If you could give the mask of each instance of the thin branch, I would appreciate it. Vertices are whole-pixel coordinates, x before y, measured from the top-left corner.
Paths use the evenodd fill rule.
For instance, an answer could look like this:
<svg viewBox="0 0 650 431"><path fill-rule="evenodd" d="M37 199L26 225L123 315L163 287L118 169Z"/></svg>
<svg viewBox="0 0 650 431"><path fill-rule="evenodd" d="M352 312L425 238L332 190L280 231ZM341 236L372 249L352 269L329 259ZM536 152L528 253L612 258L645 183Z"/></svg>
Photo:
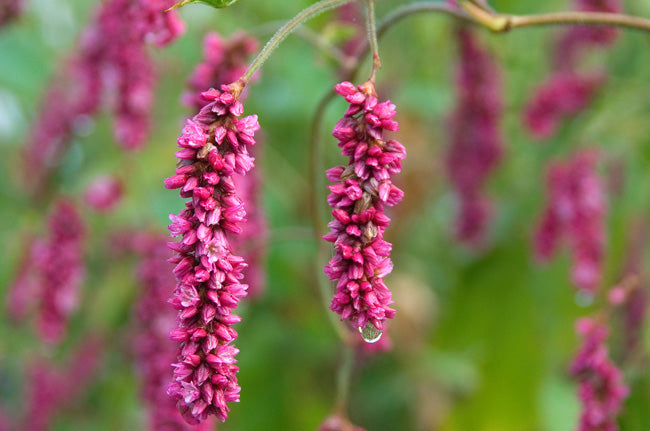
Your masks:
<svg viewBox="0 0 650 431"><path fill-rule="evenodd" d="M233 83L230 84L235 95L239 95L256 70L261 67L271 54L287 36L301 24L307 20L329 9L339 6L353 0L322 0L303 10L299 13L276 32L272 38L267 42L260 52L255 58L243 76Z"/></svg>
<svg viewBox="0 0 650 431"><path fill-rule="evenodd" d="M375 0L366 0L366 27L368 35L368 40L373 56L373 65L371 74L369 80L374 83L377 71L381 66L381 62L379 54L375 18L375 11L374 4Z"/></svg>
<svg viewBox="0 0 650 431"><path fill-rule="evenodd" d="M650 32L650 20L639 17L620 14L593 12L562 12L558 13L553 13L533 15L496 15L506 18L507 22L506 26L502 31L508 31L512 29L533 26L578 24L582 25L613 26L643 31Z"/></svg>
<svg viewBox="0 0 650 431"><path fill-rule="evenodd" d="M467 0L462 0L461 4L474 20L496 33L504 33L516 28L551 25L590 25L619 27L650 32L650 19L621 14L597 12L577 12L573 11L530 15L513 15L497 13L492 13L475 5L474 3Z"/></svg>

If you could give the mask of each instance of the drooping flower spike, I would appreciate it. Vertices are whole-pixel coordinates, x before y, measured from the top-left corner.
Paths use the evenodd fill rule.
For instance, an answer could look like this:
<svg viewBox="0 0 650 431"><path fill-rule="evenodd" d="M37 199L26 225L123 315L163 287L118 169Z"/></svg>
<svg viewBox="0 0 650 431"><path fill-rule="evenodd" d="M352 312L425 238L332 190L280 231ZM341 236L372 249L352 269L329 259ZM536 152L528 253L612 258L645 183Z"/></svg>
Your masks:
<svg viewBox="0 0 650 431"><path fill-rule="evenodd" d="M535 235L535 253L539 260L546 261L554 254L562 238L567 239L573 253L572 281L577 288L586 293L593 293L600 283L602 276L605 245L605 219L607 207L602 184L596 172L597 155L593 152L585 151L575 155L572 159L565 163L552 163L549 167L547 177L548 202Z"/></svg>
<svg viewBox="0 0 650 431"><path fill-rule="evenodd" d="M193 119L188 120L178 141L180 149L175 155L179 159L175 175L165 180L166 187L172 189L180 188L180 197L189 199L182 213L169 215L172 223L169 227L172 236L183 236L181 241L168 244L177 254L170 260L177 265L173 271L178 283L170 301L178 311L179 328L172 332L172 338L180 342L179 359L174 365L174 380L167 392L178 401L178 408L187 422L193 424L200 423L211 414L224 421L229 410L228 403L239 401L239 387L236 376L238 369L234 358L238 350L231 344L238 335L231 325L242 320L233 313L240 299L247 295L247 285L241 284L242 270L247 266L242 258L233 254L226 233L239 234L246 213L233 181L234 174L243 175L253 167L253 159L248 152L248 147L255 144L254 133L260 128L255 115L239 118L245 109L229 86L222 86L220 90L208 90L201 95L206 104Z"/></svg>
<svg viewBox="0 0 650 431"><path fill-rule="evenodd" d="M257 50L258 44L256 39L241 30L224 40L217 32L209 32L203 40L203 61L197 65L188 82L188 89L183 95L183 102L199 111L207 102L200 97L201 92L235 81L246 72L248 58ZM235 176L234 182L240 196L246 207L247 219L241 223L242 230L241 234L228 236L233 251L244 258L248 265L244 273L250 299L264 292L265 280L263 268L268 235L265 216L261 204L261 195L260 191L262 180L259 169L255 169L243 176ZM251 155L256 155L258 146L249 148ZM244 89L238 100L243 100L247 94ZM260 75L256 73L254 78Z"/></svg>
<svg viewBox="0 0 650 431"><path fill-rule="evenodd" d="M628 388L624 383L622 373L610 359L606 341L609 335L609 331L606 325L594 318L581 318L576 325L576 330L583 339L583 343L571 366L571 374L579 382L579 395L582 407L578 431L617 431L618 427L616 419L629 392Z"/></svg>
<svg viewBox="0 0 650 431"><path fill-rule="evenodd" d="M449 178L459 198L459 214L456 226L456 235L459 240L475 245L482 243L491 212L490 200L483 196L483 186L502 158L503 148L503 140L500 129L500 125L503 109L501 94L500 71L498 65L481 44L473 30L461 26L455 33L459 47L459 63L456 74L457 106L451 116L449 129L450 145L447 156L447 169Z"/></svg>
<svg viewBox="0 0 650 431"><path fill-rule="evenodd" d="M393 270L389 255L392 245L382 238L390 220L384 213L384 206L393 206L402 200L403 192L392 183L391 176L401 171L401 162L405 157L405 148L397 141L384 139L384 131L398 131L398 123L394 120L395 106L388 101L379 104L373 84L369 82L357 87L347 81L336 85L335 89L350 105L344 116L335 126L333 136L337 138L343 155L349 157L348 165L335 167L327 171L328 180L336 184L329 186L331 192L328 198L334 220L328 224L332 231L323 237L334 244L335 253L324 271L332 281L337 281L336 292L329 308L341 315L341 320L347 320L362 331L366 340L376 342L376 333L383 330L385 320L394 317L395 311L390 306L392 302L390 292L382 279Z"/></svg>

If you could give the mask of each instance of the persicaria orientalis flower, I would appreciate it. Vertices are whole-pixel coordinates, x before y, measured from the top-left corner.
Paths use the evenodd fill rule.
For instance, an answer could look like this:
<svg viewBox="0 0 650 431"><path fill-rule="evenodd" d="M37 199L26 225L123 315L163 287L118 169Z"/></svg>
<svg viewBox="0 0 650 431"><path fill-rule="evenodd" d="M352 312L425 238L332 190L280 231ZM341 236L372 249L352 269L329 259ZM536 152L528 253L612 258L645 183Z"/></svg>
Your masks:
<svg viewBox="0 0 650 431"><path fill-rule="evenodd" d="M180 188L181 197L189 199L184 210L178 215L169 215L172 223L169 227L172 236L182 236L182 241L169 244L176 254L171 260L176 266L173 271L178 283L170 301L178 311L179 328L172 332L172 338L181 343L178 362L174 364L174 380L167 392L178 401L178 409L189 424L200 423L211 414L224 421L229 410L227 403L239 401L239 387L236 376L237 370L235 356L238 351L231 343L238 335L231 325L240 321L240 317L232 313L240 299L247 295L247 286L240 282L246 264L242 258L233 254L227 235L241 233L240 224L245 216L244 206L233 181L234 174L243 175L253 167L253 159L248 152L248 147L255 145L254 134L259 128L256 115L239 118L245 109L228 86L222 86L221 91L212 89L201 94L206 104L197 115L187 122L178 141L180 150L175 153L178 160L176 174L165 180L166 187L172 189Z"/></svg>
<svg viewBox="0 0 650 431"><path fill-rule="evenodd" d="M554 135L558 127L565 118L575 116L587 108L605 81L606 74L602 72L584 71L580 70L580 62L584 49L588 47L607 47L615 40L618 33L613 27L599 26L572 26L560 38L555 46L555 67L551 74L546 81L538 86L524 111L523 119L528 131L537 139L548 139ZM619 0L575 0L574 5L579 11L617 13L621 11L621 5Z"/></svg>
<svg viewBox="0 0 650 431"><path fill-rule="evenodd" d="M331 192L327 199L335 219L328 224L332 231L323 237L334 244L335 253L324 271L332 281L337 281L336 291L330 308L359 329L374 327L378 331L383 330L385 320L394 317L390 292L382 279L393 270L389 255L392 245L382 238L390 220L384 213L384 206L393 206L402 200L403 192L391 182L391 176L401 171L401 162L405 157L405 148L395 140L385 140L383 131L398 131L398 123L394 120L395 106L388 101L379 104L373 84L369 82L357 88L348 81L336 85L335 89L350 105L344 116L335 126L333 136L338 139L343 155L349 157L348 165L335 167L327 171L328 180L336 184L329 186Z"/></svg>
<svg viewBox="0 0 650 431"><path fill-rule="evenodd" d="M36 322L41 337L46 343L58 344L65 335L68 321L78 305L81 285L85 272L83 257L83 243L85 236L85 225L74 203L67 199L60 199L55 205L48 218L48 235L44 238L34 239L29 244L29 250L26 251L8 297L9 312L12 317L22 320L33 304L36 309Z"/></svg>
<svg viewBox="0 0 650 431"><path fill-rule="evenodd" d="M459 215L456 227L456 234L459 239L474 244L481 243L491 212L489 199L482 196L482 186L501 159L503 142L500 130L500 121L502 113L501 89L498 66L480 44L474 32L468 28L460 27L456 35L459 46L459 62L456 78L456 89L458 96L458 105L450 118L450 137L451 143L447 157L447 169L451 182L459 197Z"/></svg>
<svg viewBox="0 0 650 431"><path fill-rule="evenodd" d="M535 253L540 260L547 260L553 255L562 237L566 237L572 249L573 257L572 280L576 287L587 292L594 292L601 280L605 238L605 226L606 204L602 184L595 170L598 156L593 152L586 151L576 154L568 163L554 163L549 166L547 177L548 201L535 236Z"/></svg>
<svg viewBox="0 0 650 431"><path fill-rule="evenodd" d="M199 94L211 88L219 88L221 85L236 81L246 70L248 57L256 51L258 46L257 40L243 32L237 32L226 40L215 32L209 32L203 40L203 61L197 65L188 82L188 89L183 96L184 103L199 110L207 103ZM248 265L245 271L245 282L249 286L248 293L250 298L257 296L264 290L265 280L263 269L267 238L266 221L260 203L260 187L262 179L258 168L245 175L234 177L234 183L239 195L247 209L247 219L241 223L242 233L228 237L233 251L244 258ZM249 152L254 156L259 147L250 147ZM247 94L245 88L238 100L243 100ZM254 78L260 74L254 74Z"/></svg>
<svg viewBox="0 0 650 431"><path fill-rule="evenodd" d="M571 367L571 374L579 383L579 396L582 403L582 410L578 431L618 431L616 419L622 407L622 403L628 394L628 389L623 380L623 375L610 358L606 343L609 333L608 327L596 319L588 318L582 318L577 322L576 329L583 340L583 344Z"/></svg>

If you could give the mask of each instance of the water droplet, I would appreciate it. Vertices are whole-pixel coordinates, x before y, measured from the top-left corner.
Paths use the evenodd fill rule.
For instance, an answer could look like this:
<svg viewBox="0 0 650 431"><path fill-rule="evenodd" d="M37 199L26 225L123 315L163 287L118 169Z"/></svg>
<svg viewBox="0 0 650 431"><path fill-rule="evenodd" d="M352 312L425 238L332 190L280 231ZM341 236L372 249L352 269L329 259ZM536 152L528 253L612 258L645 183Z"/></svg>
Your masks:
<svg viewBox="0 0 650 431"><path fill-rule="evenodd" d="M575 300L578 306L583 307L588 307L593 304L595 298L593 293L589 291L581 289L577 292L575 296Z"/></svg>
<svg viewBox="0 0 650 431"><path fill-rule="evenodd" d="M382 331L378 330L373 324L369 323L363 328L359 327L359 331L364 341L368 343L374 343L380 340L382 335Z"/></svg>

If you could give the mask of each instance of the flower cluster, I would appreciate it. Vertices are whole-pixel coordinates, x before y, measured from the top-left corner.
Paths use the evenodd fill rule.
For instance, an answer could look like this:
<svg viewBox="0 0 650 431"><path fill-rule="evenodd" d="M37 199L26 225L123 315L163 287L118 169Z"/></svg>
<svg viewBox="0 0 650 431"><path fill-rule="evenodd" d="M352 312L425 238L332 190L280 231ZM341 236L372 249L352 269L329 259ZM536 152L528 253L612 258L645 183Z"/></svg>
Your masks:
<svg viewBox="0 0 650 431"><path fill-rule="evenodd" d="M174 11L166 14L165 10L174 4L173 0L110 0L102 3L93 20L82 33L77 49L78 54L67 62L54 80L43 101L26 146L25 159L30 184L36 188L41 187L53 166L59 161L71 139L87 127L89 117L95 114L101 103L102 96L111 95L109 102L114 112L114 129L117 140L125 147L131 149L140 147L145 141L148 132L155 80L154 66L147 52L146 41L162 46L174 40L183 30L183 25Z"/></svg>
<svg viewBox="0 0 650 431"><path fill-rule="evenodd" d="M596 46L601 47L607 47L615 40L618 33L613 27L593 26L574 26L565 32L557 42L554 50L555 54L555 67L552 73L545 82L538 86L524 111L523 121L529 132L538 139L547 139L553 136L562 120L580 113L590 104L597 91L605 81L605 74L601 72L584 72L579 70L581 55L585 48ZM615 13L621 10L620 0L574 0L576 9L580 11L593 12L604 12Z"/></svg>
<svg viewBox="0 0 650 431"><path fill-rule="evenodd" d="M621 409L623 401L628 396L628 389L623 380L622 373L610 359L606 343L609 333L608 328L602 323L592 318L582 318L577 322L576 329L578 333L583 339L583 344L571 366L571 374L579 383L579 394L582 404L582 411L578 431L618 431L616 418Z"/></svg>
<svg viewBox="0 0 650 431"><path fill-rule="evenodd" d="M479 43L474 32L468 28L462 27L457 30L457 39L459 44L460 56L456 79L456 88L458 104L450 119L450 137L451 143L447 157L447 168L450 179L460 198L460 211L455 232L460 240L476 244L481 242L490 214L490 202L481 195L481 189L491 172L495 169L501 158L503 141L500 131L500 121L502 113L501 88L498 66Z"/></svg>
<svg viewBox="0 0 650 431"><path fill-rule="evenodd" d="M197 65L188 82L188 89L183 95L183 101L185 105L194 107L198 110L204 106L205 101L200 98L200 93L211 88L218 88L222 85L233 83L246 72L249 57L259 49L257 40L243 32L237 32L229 38L225 39L215 32L209 32L203 40L203 62Z"/></svg>
<svg viewBox="0 0 650 431"><path fill-rule="evenodd" d="M553 255L562 236L567 236L573 252L572 280L576 287L587 292L593 292L601 281L603 254L605 242L605 229L606 203L601 182L595 171L597 158L595 153L586 151L576 154L567 164L557 163L551 165L547 174L548 202L535 236L535 253L540 260L547 260Z"/></svg>
<svg viewBox="0 0 650 431"><path fill-rule="evenodd" d="M156 430L180 431L193 429L200 430L208 430L214 425L209 421L205 421L198 427L189 426L180 415L173 400L164 393L171 382L170 363L174 361L176 356L176 347L173 341L169 339L169 332L173 329L175 317L172 309L166 306L169 293L175 287L175 277L168 271L166 261L171 256L165 238L151 234L141 234L134 237L131 246L141 258L138 267L138 279L142 290L134 311L138 334L133 341L133 345L138 369L142 379L142 396L147 404L149 429Z"/></svg>
<svg viewBox="0 0 650 431"><path fill-rule="evenodd" d="M49 343L57 343L64 337L68 318L77 307L80 287L84 276L84 267L82 253L84 234L84 224L74 204L67 200L59 200L49 217L49 234L47 238L33 240L26 252L8 296L9 314L15 318L22 319L33 304L37 307L37 326L42 339Z"/></svg>
<svg viewBox="0 0 650 431"><path fill-rule="evenodd" d="M154 68L147 51L145 42L150 41L159 46L163 46L174 40L183 30L183 24L175 13L165 13L165 10L174 4L174 0L110 0L103 5L97 16L95 25L87 29L82 38L82 58L87 59L102 75L104 88L117 96L113 107L115 119L115 133L117 140L127 148L139 148L144 142L148 132L155 80Z"/></svg>
<svg viewBox="0 0 650 431"><path fill-rule="evenodd" d="M555 73L543 83L537 87L524 113L524 121L529 131L537 138L544 139L552 137L564 118L577 115L585 109L591 102L596 92L604 81L604 77L597 74L583 76L570 71L565 73L561 72Z"/></svg>
<svg viewBox="0 0 650 431"><path fill-rule="evenodd" d="M257 50L258 44L254 38L243 32L236 33L228 39L224 39L216 33L211 32L203 40L204 61L198 64L188 82L189 89L183 94L183 100L186 105L195 107L198 112L207 102L200 97L200 93L211 88L218 88L222 85L234 82L246 71L248 57ZM241 223L242 233L228 236L233 251L242 256L249 266L245 271L245 280L249 288L248 293L249 297L254 297L264 292L265 280L262 267L266 250L267 231L265 218L260 203L260 193L261 179L258 168L243 176L234 177L235 186L247 209L247 219ZM252 147L249 151L252 156L258 147ZM238 97L241 101L245 96L245 92Z"/></svg>
<svg viewBox="0 0 650 431"><path fill-rule="evenodd" d="M382 279L393 270L389 255L392 245L382 238L390 219L384 214L384 205L393 206L402 200L403 192L391 182L391 175L401 172L401 162L405 157L405 148L397 141L383 139L384 130L398 131L398 123L394 120L395 106L388 101L379 104L373 84L369 82L357 88L348 81L336 85L335 91L351 104L344 116L336 125L333 131L344 156L350 156L347 167L339 166L326 171L329 181L337 184L329 186L328 204L333 208L334 220L327 225L332 229L323 239L334 243L335 253L324 271L332 281L338 280L335 293L330 308L359 329L373 327L379 331L383 330L385 320L394 316L390 292Z"/></svg>
<svg viewBox="0 0 650 431"><path fill-rule="evenodd" d="M244 206L233 181L234 174L243 175L253 167L253 159L248 152L248 147L255 145L254 134L259 128L256 115L239 118L245 110L228 86L222 86L221 91L213 89L201 94L206 106L188 122L177 142L181 149L175 153L179 161L175 175L165 180L166 187L172 189L180 188L181 197L190 199L179 215L169 215L172 223L169 227L172 235L184 237L180 242L170 243L170 247L177 253L170 261L176 264L173 272L177 279L177 286L170 301L179 312L179 328L172 332L172 338L181 343L178 362L174 364L174 380L167 392L178 401L178 408L188 423L200 423L211 414L224 421L229 410L227 403L238 401L240 388L237 383L236 373L238 368L234 357L238 351L231 343L238 335L231 325L241 320L233 312L240 299L247 294L247 286L240 283L242 272L246 265L243 259L233 254L226 233L239 234L245 215Z"/></svg>
<svg viewBox="0 0 650 431"><path fill-rule="evenodd" d="M615 41L619 32L615 27L599 26L588 26L574 26L567 30L560 38L556 45L555 56L555 62L558 68L563 69L573 69L577 66L582 52L585 48L594 47L608 47ZM579 11L588 12L620 13L622 10L621 0L573 0L574 8Z"/></svg>
<svg viewBox="0 0 650 431"><path fill-rule="evenodd" d="M53 365L51 359L39 359L31 363L28 372L23 404L25 408L21 419L15 429L35 431L46 431L52 428L52 424L56 415L64 408L72 404L83 392L91 382L94 375L97 371L101 362L102 344L98 339L90 338L84 342L78 350L74 352L67 366L63 367Z"/></svg>

